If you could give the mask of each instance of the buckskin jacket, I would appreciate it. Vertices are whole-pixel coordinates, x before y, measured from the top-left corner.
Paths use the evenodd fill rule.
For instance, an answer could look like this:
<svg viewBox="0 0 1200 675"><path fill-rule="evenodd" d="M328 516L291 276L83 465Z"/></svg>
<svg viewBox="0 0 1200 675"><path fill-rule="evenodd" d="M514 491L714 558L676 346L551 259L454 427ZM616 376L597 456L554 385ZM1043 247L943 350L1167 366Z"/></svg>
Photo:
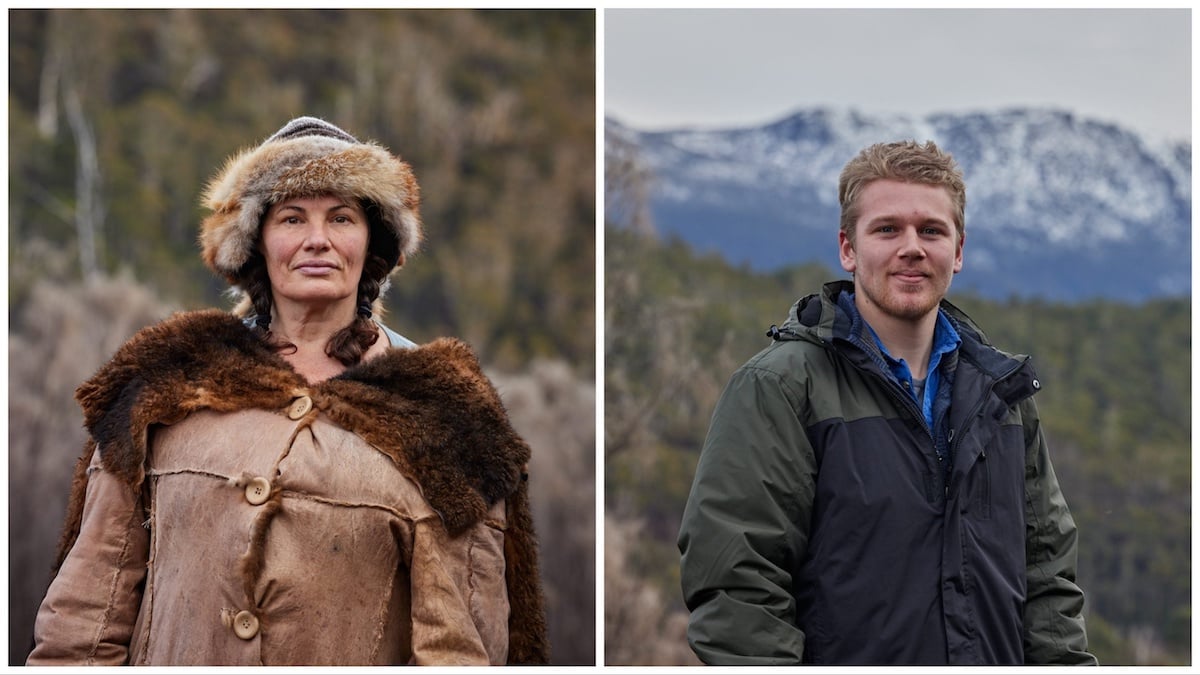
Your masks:
<svg viewBox="0 0 1200 675"><path fill-rule="evenodd" d="M1083 594L1075 582L1076 529L1055 476L1032 396L1041 387L1027 357L1013 357L992 348L968 318L948 303L941 304L963 341L943 366L954 370L946 436L953 451L948 475L939 467L928 425L912 398L884 373L884 362L866 327L838 307L837 295L854 290L851 282L836 282L794 304L773 343L734 373L717 406L681 524L681 582L690 614L689 641L700 658L710 664L772 664L941 665L1046 663L1091 664L1082 616Z"/></svg>
<svg viewBox="0 0 1200 675"><path fill-rule="evenodd" d="M331 379L311 385L230 314L214 310L181 314L140 332L77 392L91 440L77 465L56 575L38 614L30 665L71 664L442 664L543 663L549 655L525 472L530 449L511 427L500 400L466 344L445 338L411 349L394 349Z"/></svg>

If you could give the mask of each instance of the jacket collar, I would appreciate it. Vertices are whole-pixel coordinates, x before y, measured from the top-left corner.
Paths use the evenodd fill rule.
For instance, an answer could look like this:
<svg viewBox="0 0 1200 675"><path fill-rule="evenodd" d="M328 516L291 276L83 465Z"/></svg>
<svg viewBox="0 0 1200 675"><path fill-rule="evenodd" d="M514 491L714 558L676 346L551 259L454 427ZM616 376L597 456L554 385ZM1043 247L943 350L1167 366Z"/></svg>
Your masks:
<svg viewBox="0 0 1200 675"><path fill-rule="evenodd" d="M839 306L839 297L854 291L853 281L839 280L824 284L820 292L803 297L793 304L784 323L776 333L779 339L803 340L832 348L841 340L857 345L871 363L882 366L883 359L865 324ZM962 340L959 351L960 359L968 361L987 378L999 383L995 391L1009 406L1037 392L1041 387L1027 356L1013 355L995 349L976 323L963 311L943 298L939 307Z"/></svg>

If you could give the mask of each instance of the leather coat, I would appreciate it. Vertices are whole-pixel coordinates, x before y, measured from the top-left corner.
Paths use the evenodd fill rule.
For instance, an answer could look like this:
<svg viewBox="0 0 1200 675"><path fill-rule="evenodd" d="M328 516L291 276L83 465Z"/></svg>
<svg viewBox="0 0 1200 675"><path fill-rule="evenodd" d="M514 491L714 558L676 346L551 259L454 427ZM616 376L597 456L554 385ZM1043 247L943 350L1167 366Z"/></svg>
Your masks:
<svg viewBox="0 0 1200 675"><path fill-rule="evenodd" d="M310 385L229 314L212 311L182 314L141 332L77 392L91 437L78 466L56 575L38 615L30 664L376 665L401 664L469 665L546 662L549 653L525 471L530 449L510 427L501 402L466 344L448 338L410 349L393 349L330 380Z"/></svg>

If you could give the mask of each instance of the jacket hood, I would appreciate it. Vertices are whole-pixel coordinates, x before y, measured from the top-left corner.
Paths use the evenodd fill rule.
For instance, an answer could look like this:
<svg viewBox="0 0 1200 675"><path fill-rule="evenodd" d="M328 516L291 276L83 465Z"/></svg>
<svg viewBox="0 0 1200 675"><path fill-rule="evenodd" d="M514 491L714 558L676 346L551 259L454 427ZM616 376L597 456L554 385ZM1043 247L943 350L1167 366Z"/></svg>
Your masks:
<svg viewBox="0 0 1200 675"><path fill-rule="evenodd" d="M811 294L796 301L790 308L786 319L780 327L772 326L768 333L775 341L801 340L828 348L840 342L850 342L862 348L874 349L874 341L864 336L865 326L855 326L852 318L839 306L838 299L842 294L854 292L854 283L848 279L825 283L820 293ZM939 306L943 310L962 339L960 352L984 372L997 379L1013 373L1020 367L1022 376L1009 381L1013 390L1006 398L1031 394L1042 386L1034 373L1027 356L1009 354L995 348L977 324L963 311L943 298ZM872 360L878 361L878 354L872 354Z"/></svg>
<svg viewBox="0 0 1200 675"><path fill-rule="evenodd" d="M853 281L841 280L826 283L820 292L805 296L793 303L783 324L775 331L769 331L769 335L775 337L774 333L780 333L778 339L804 339L817 344L824 344L836 338L848 339L852 328L851 318L839 307L838 301L841 294L854 292ZM949 317L958 332L966 331L978 344L991 347L990 343L978 325L963 311L948 301L942 300L939 306Z"/></svg>

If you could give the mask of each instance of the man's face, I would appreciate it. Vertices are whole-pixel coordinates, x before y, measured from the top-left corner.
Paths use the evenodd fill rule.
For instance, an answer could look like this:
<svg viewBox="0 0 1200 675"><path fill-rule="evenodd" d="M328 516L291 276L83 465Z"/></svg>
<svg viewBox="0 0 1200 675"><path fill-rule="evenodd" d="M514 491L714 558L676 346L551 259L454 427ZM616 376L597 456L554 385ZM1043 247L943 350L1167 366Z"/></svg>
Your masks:
<svg viewBox="0 0 1200 675"><path fill-rule="evenodd" d="M869 323L873 317L886 317L907 321L919 321L934 312L949 288L953 275L961 270L963 242L958 236L954 223L952 199L946 189L936 186L883 179L868 184L859 195L859 212L853 245L844 231L839 233L840 262L846 271L853 273L858 303Z"/></svg>

